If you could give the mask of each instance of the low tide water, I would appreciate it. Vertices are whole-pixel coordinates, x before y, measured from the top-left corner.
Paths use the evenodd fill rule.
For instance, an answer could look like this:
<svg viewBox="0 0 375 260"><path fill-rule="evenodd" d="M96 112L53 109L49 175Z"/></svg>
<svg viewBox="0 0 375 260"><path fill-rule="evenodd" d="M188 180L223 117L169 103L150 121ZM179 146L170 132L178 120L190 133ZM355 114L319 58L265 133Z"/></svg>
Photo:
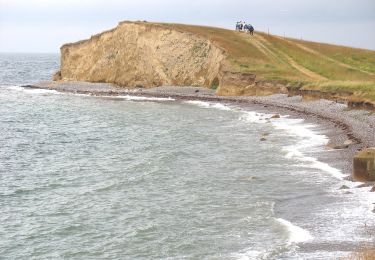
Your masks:
<svg viewBox="0 0 375 260"><path fill-rule="evenodd" d="M342 171L318 160L317 154L331 153L323 148L328 141L323 127L284 115L279 119L267 120L271 115L227 104L198 101L176 101L172 99L124 97L97 97L60 93L49 90L24 89L19 85L49 78L58 65L58 55L16 54L0 54L0 256L9 259L261 259L330 259L344 256L366 244L373 243L371 229L375 222L371 209L372 195L365 189L338 190L341 185L356 186L342 179ZM264 134L267 141L259 141Z"/></svg>

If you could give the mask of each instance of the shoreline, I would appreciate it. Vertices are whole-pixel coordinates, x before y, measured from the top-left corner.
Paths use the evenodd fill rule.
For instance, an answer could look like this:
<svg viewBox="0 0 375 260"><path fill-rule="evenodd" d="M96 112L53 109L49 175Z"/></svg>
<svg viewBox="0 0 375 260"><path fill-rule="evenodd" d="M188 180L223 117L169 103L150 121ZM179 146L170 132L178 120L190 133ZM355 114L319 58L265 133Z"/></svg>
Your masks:
<svg viewBox="0 0 375 260"><path fill-rule="evenodd" d="M149 88L126 89L109 83L99 83L64 81L44 81L34 84L20 86L24 88L53 90L59 92L94 96L111 97L121 97L131 96L153 98L170 98L177 101L195 100L222 103L233 105L248 109L257 112L262 112L267 114L286 115L290 116L291 118L302 119L307 123L318 125L324 133L329 141L326 147L321 147L327 151L320 154L315 154L318 160L340 170L345 177L341 180L354 182L351 176L353 168L353 157L360 150L369 147L375 146L375 114L367 110L349 110L347 105L324 99L312 100L305 100L300 96L295 96L289 97L285 94L278 94L267 96L216 96L214 90L201 87L182 86L168 86ZM374 183L364 183L357 182L356 187L369 187L369 192ZM346 148L335 149L328 146L341 146L349 140L351 144ZM342 183L336 188L339 189L341 185L346 186ZM375 214L375 206L373 211Z"/></svg>
<svg viewBox="0 0 375 260"><path fill-rule="evenodd" d="M103 83L67 82L59 83L54 82L24 86L20 87L35 89L45 89L65 93L81 94L91 96L96 96L111 99L115 99L117 96L125 98L127 95L131 97L164 98L171 98L171 101L181 101L196 100L209 102L238 107L238 108L259 113L265 113L270 116L275 115L288 116L294 119L304 119L303 124L313 124L318 126L311 130L317 134L326 136L331 142L342 143L349 139L354 142L346 149L329 149L322 146L322 151L312 154L318 161L323 162L347 175L351 173L353 155L357 152L358 149L373 145L371 138L360 138L363 136L367 137L370 133L366 125L374 122L375 118L369 111L357 110L348 110L345 105L326 100L304 101L298 96L290 97L280 94L264 97L219 97L214 95L214 91L208 89L196 87L161 87L149 89L124 89L108 84ZM371 212L375 213L375 204L373 200L373 196L366 195L371 188L370 186L359 185L362 183L354 183L348 184L349 178L337 178L336 184L332 185L333 191L341 196L351 196L344 194L356 193L357 188L364 188L359 191L364 204L369 207L363 215L372 216ZM337 246L337 250L343 249L338 245L334 244L320 245L323 250L327 248L331 250ZM355 253L357 248L357 244L348 244L348 252ZM312 245L307 241L301 241L301 246L310 250ZM293 229L297 228L297 231L306 232L297 226L292 226ZM370 248L370 244L361 242L363 246ZM366 117L369 121L363 121L360 116ZM340 188L346 185L350 187L344 189ZM287 220L281 219L281 222L285 224ZM303 233L307 238L310 233ZM341 119L346 116L346 121ZM308 156L310 156L309 151L306 151Z"/></svg>
<svg viewBox="0 0 375 260"><path fill-rule="evenodd" d="M326 147L330 152L330 156L318 156L319 161L327 163L338 169L347 176L344 180L351 180L352 166L352 160L356 152L364 148L375 146L375 115L371 111L361 110L349 110L347 105L324 99L306 101L300 96L295 96L289 97L284 94L277 94L269 96L216 96L214 90L200 87L192 87L188 86L184 87L170 86L151 88L126 89L112 84L104 83L43 81L35 84L20 86L26 88L43 89L54 90L59 92L68 93L110 97L123 96L153 97L160 98L171 98L178 101L194 100L223 103L234 105L260 112L264 112L270 114L281 114L288 115L293 118L298 118L303 119L308 123L316 124L323 128L325 134L328 138L330 144L339 146L350 139L351 143L347 148L341 149L333 149Z"/></svg>
<svg viewBox="0 0 375 260"><path fill-rule="evenodd" d="M330 128L332 123L328 123L323 126L319 125L310 128L310 124L314 119L304 116L308 122L302 120L289 117L287 118L285 113L294 117L299 118L303 117L302 115L285 110L277 109L271 106L248 104L242 101L237 103L222 101L220 104L219 101L202 102L198 101L188 102L184 101L193 99L191 98L182 98L177 100L169 99L165 100L156 98L136 98L142 96L141 92L147 91L147 95L151 97L156 96L150 94L149 91L156 91L164 93L166 92L170 93L173 88L167 87L149 90L137 90L137 95L132 94L133 91L126 91L118 97L115 94L111 95L99 95L95 96L87 95L78 95L70 94L65 90L65 94L52 90L46 90L38 88L34 89L26 89L16 86L11 86L5 93L10 93L13 98L23 103L22 99L36 99L33 103L37 106L41 106L38 115L42 115L46 112L45 107L49 112L50 118L55 119L56 113L52 110L48 110L49 106L44 106L44 103L51 104L56 108L69 107L70 104L80 103L81 108L86 107L84 115L87 113L91 114L96 118L102 118L93 111L101 111L103 107L120 107L120 113L127 113L128 108L138 107L139 106L144 107L143 106L160 108L165 111L173 109L178 115L180 109L185 110L186 103L193 104L190 106L208 107L212 107L212 109L199 108L201 109L193 108L194 113L207 115L208 113L209 118L214 117L221 117L224 113L228 113L228 116L234 120L234 123L229 124L237 129L240 127L236 123L239 118L239 114L244 114L248 112L252 115L258 116L257 111L267 111L266 115L259 115L260 118L263 118L261 123L266 129L253 132L254 124L258 124L257 120L246 120L246 126L252 134L251 135L255 134L255 140L262 135L260 133L270 133L270 138L266 137L270 143L266 144L267 146L273 144L271 142L275 131L275 136L281 134L280 136L287 136L282 138L293 138L289 140L285 139L281 148L292 147L296 144L297 146L301 143L292 140L300 140L300 138L294 139L294 135L300 133L304 129L310 129L311 131L306 137L311 140L315 141L315 134L318 138L318 143L315 147L312 156L323 154L334 154L338 157L337 152L327 152L324 148L324 143L319 144L320 139L319 135L325 135L328 128ZM345 237L343 237L344 232L338 233L344 238L339 240L345 241L345 245L344 249L340 247L340 244L335 244L335 241L328 240L320 242L310 241L309 237L312 236L318 238L317 234L322 234L315 230L314 225L309 225L301 224L305 221L300 222L298 217L294 218L294 213L289 214L287 209L290 209L287 204L281 203L276 199L275 203L272 206L272 218L275 222L277 228L282 230L286 236L282 238L289 244L297 244L303 248L302 251L311 253L313 250L322 251L327 251L327 255L331 253L335 250L342 252L343 255L349 252L354 252L361 242L353 240L346 241ZM363 198L367 197L367 188L355 190L353 185L357 185L353 182L350 186L347 181L340 181L343 179L331 178L325 171L314 171L314 174L305 175L301 175L301 179L310 178L316 174L318 182L319 183L326 179L329 183L321 194L343 197L336 201L351 201L347 204L342 204L344 209L348 204L347 208L350 209L357 207L355 199L362 197ZM75 126L65 122L71 122L70 119L75 119L75 120L81 116L80 110L74 109L63 110L69 112L63 114L63 118L69 121L62 120L68 129ZM290 132L286 133L280 132L276 129L284 129L271 126L288 122L296 122L300 127L296 128L298 132ZM189 94L190 92L199 90L203 96L209 96L210 91L208 90L190 87L186 87L185 89L177 89L176 91L188 92L186 96L196 94ZM363 210L359 211L368 219L374 215L369 212L367 205L367 198L366 203L361 203L360 206ZM338 186L344 183L353 188L352 192L356 194L350 195L345 195L348 190L338 190ZM281 119L271 119L270 128L266 124L269 122L265 122L273 115L269 112L276 112L281 115ZM228 135L230 136L226 136L229 145L233 142L234 136ZM361 229L358 229L358 238L363 238ZM106 115L114 114L114 110L108 110ZM301 152L312 151L309 149L300 149L297 147ZM282 96L277 95L272 98L281 100ZM326 206L318 200L316 204L321 205L325 208ZM283 169L280 171L288 175L288 171ZM199 115L198 120L205 120L206 117L200 117ZM245 169L250 165L245 160ZM248 134L248 129L244 133L244 139ZM167 119L172 125L174 124L172 119ZM294 179L290 179L290 184L294 184ZM298 191L295 198L300 199ZM253 150L251 143L250 144L249 151ZM304 140L301 140L303 145L298 147L304 147ZM102 135L100 130L97 132L99 136ZM236 150L236 146L234 146L230 149ZM297 170L297 174L295 180L299 179ZM98 125L103 119L94 124ZM223 110L233 110L230 112L226 112ZM28 102L25 108L30 107ZM260 188L263 189L261 181L260 183ZM357 230L353 227L348 230ZM230 170L226 173L232 175ZM184 143L189 140L189 138L182 142ZM134 115L130 115L130 118L134 118ZM279 152L280 156L284 155L283 153ZM304 212L312 213L312 210ZM143 102L137 104L138 100ZM162 119L164 114L160 114ZM223 135L227 135L225 130ZM146 104L148 99L150 103ZM82 122L87 121L84 118ZM320 189L318 185L316 190ZM304 214L299 213L301 217ZM129 98L125 97L129 94ZM151 119L155 122L155 118ZM140 125L144 125L142 121ZM112 139L116 142L116 138ZM273 149L271 145L269 149ZM239 183L243 183L241 179ZM321 211L313 211L317 213ZM358 215L354 211L354 215ZM357 223L354 227L358 227ZM315 184L315 180L310 180L314 182ZM30 115L33 114L32 110ZM318 195L321 193L315 193ZM325 217L321 219L327 219ZM83 132L85 137L85 132ZM199 164L197 164L199 169Z"/></svg>

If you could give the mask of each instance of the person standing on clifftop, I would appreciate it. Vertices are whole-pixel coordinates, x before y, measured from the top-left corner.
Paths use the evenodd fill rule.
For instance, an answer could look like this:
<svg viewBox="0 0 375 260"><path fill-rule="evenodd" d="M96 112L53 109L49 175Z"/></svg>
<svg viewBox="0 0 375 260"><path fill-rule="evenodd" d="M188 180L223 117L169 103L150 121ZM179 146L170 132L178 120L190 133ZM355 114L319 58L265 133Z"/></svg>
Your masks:
<svg viewBox="0 0 375 260"><path fill-rule="evenodd" d="M241 20L238 24L238 27L239 31L242 31L243 27L243 23Z"/></svg>
<svg viewBox="0 0 375 260"><path fill-rule="evenodd" d="M250 24L248 25L249 29L248 28L250 35L254 35L254 27Z"/></svg>

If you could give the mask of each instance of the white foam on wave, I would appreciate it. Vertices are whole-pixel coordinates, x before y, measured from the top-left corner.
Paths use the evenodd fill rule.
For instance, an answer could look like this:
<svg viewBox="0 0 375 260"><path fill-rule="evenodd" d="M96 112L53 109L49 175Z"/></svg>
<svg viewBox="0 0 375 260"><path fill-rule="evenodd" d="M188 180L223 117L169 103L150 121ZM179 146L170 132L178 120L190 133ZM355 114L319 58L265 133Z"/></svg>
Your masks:
<svg viewBox="0 0 375 260"><path fill-rule="evenodd" d="M176 100L170 97L166 98L154 97L136 96L128 95L123 96L121 95L119 96L105 96L103 97L116 98L123 99L131 101L174 101Z"/></svg>
<svg viewBox="0 0 375 260"><path fill-rule="evenodd" d="M184 101L184 103L200 106L199 107L207 108L211 108L221 110L228 111L233 110L230 107L224 104L219 103L215 103L203 101L197 100L190 100L188 101Z"/></svg>
<svg viewBox="0 0 375 260"><path fill-rule="evenodd" d="M284 130L296 136L302 137L304 140L304 146L311 146L326 145L328 142L328 138L324 135L319 134L312 130L312 129L316 127L316 125L310 124L306 124L304 123L304 119L295 119L285 118L282 120L273 121L273 124L277 130L278 129Z"/></svg>
<svg viewBox="0 0 375 260"><path fill-rule="evenodd" d="M313 239L313 237L310 233L310 232L302 228L297 226L286 220L281 218L277 218L276 221L283 225L284 228L286 228L289 235L288 240L288 244L299 243L308 241Z"/></svg>
<svg viewBox="0 0 375 260"><path fill-rule="evenodd" d="M303 166L305 166L305 167L318 169L328 173L332 175L334 177L341 180L347 176L338 169L333 167L326 163L320 161L316 158L303 155L303 153L302 153L293 147L291 146L292 147L287 147L283 149L289 152L286 154L286 158L293 158L303 162L309 163Z"/></svg>
<svg viewBox="0 0 375 260"><path fill-rule="evenodd" d="M282 148L286 153L285 157L289 159L295 159L307 163L304 166L321 170L330 174L337 179L341 179L346 176L338 169L333 167L326 163L320 161L316 158L310 156L306 156L302 151L309 150L316 148L321 148L327 144L329 140L326 135L319 134L312 130L317 126L310 124L304 124L304 119L289 119L287 118L282 120L273 121L273 124L276 129L284 130L293 135L301 138L301 140L296 144Z"/></svg>
<svg viewBox="0 0 375 260"><path fill-rule="evenodd" d="M253 123L266 123L270 122L276 129L284 131L289 134L300 138L299 142L293 145L287 146L282 149L286 152L285 158L290 159L295 159L299 161L304 162L304 166L321 170L330 174L334 177L340 179L344 178L346 176L340 170L330 166L326 163L320 161L316 158L305 155L302 151L309 151L317 148L321 148L327 144L329 140L327 136L317 133L314 129L316 125L304 123L304 119L292 119L287 116L281 116L281 118L272 119L272 114L260 113L252 111L246 111L238 118L242 121L245 121Z"/></svg>
<svg viewBox="0 0 375 260"><path fill-rule="evenodd" d="M232 257L238 260L251 260L260 259L260 256L264 253L256 250L249 250L244 253L234 253L233 252Z"/></svg>
<svg viewBox="0 0 375 260"><path fill-rule="evenodd" d="M34 94L60 94L62 93L55 90L46 89L30 88L18 86L7 86L6 89L14 91L25 92L23 93Z"/></svg>
<svg viewBox="0 0 375 260"><path fill-rule="evenodd" d="M252 111L246 111L241 115L239 119L242 121L245 121L253 123L267 123L267 122L271 117L272 115L267 114L263 113L259 113Z"/></svg>
<svg viewBox="0 0 375 260"><path fill-rule="evenodd" d="M314 129L317 125L310 124L306 124L304 119L292 119L287 116L283 116L273 119L271 114L261 113L250 111L244 111L238 120L254 123L270 123L276 129L281 130L293 136L299 137L301 139L296 144L284 147L283 149L286 153L285 157L288 159L293 159L304 162L304 166L321 170L328 173L338 179L343 179L346 175L342 173L339 169L332 167L328 164L320 161L316 158L306 155L301 151L310 151L316 149L320 149L327 144L329 140L327 136L318 133Z"/></svg>

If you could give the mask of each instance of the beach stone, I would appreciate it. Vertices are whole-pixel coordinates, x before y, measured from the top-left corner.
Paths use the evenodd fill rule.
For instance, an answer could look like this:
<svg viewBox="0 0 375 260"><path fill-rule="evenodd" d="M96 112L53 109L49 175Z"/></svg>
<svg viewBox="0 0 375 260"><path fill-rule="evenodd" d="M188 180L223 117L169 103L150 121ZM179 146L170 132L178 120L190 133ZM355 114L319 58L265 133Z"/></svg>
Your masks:
<svg viewBox="0 0 375 260"><path fill-rule="evenodd" d="M275 119L280 118L280 115L276 114L272 116L271 115L271 119Z"/></svg>
<svg viewBox="0 0 375 260"><path fill-rule="evenodd" d="M262 141L266 141L267 139L263 137L259 140Z"/></svg>
<svg viewBox="0 0 375 260"><path fill-rule="evenodd" d="M359 181L367 182L371 181L375 181L375 148L369 148L361 151L356 154L353 160L353 171L352 175L354 180Z"/></svg>
<svg viewBox="0 0 375 260"><path fill-rule="evenodd" d="M339 189L339 190L350 189L348 186L344 185L342 185Z"/></svg>
<svg viewBox="0 0 375 260"><path fill-rule="evenodd" d="M327 144L327 147L331 149L345 149L347 148L352 144L354 143L350 140L347 140L341 144L337 144L331 143Z"/></svg>

